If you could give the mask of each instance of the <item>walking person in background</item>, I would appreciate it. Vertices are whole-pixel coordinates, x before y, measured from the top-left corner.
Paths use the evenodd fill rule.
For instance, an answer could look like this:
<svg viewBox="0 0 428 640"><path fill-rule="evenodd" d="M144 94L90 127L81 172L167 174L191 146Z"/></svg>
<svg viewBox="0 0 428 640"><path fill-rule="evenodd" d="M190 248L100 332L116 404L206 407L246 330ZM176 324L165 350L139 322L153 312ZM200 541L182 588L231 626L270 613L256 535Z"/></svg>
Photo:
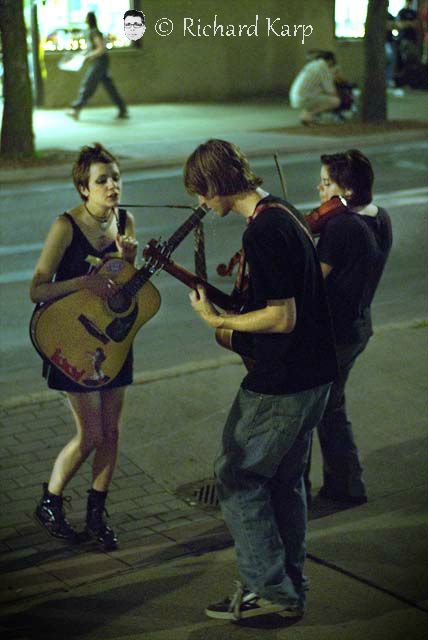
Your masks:
<svg viewBox="0 0 428 640"><path fill-rule="evenodd" d="M308 126L313 125L316 121L316 116L325 111L333 111L339 108L341 103L335 84L335 75L336 59L333 53L328 51L320 51L315 58L306 64L293 81L289 93L290 103L292 108L301 109L300 118L301 123Z"/></svg>
<svg viewBox="0 0 428 640"><path fill-rule="evenodd" d="M93 146L83 147L73 167L73 182L83 202L56 218L49 231L31 282L30 295L33 303L47 302L76 291L86 289L103 299L114 293L117 287L113 281L90 271L91 258L100 259L110 253L119 252L122 258L134 265L137 249L133 217L125 209L118 209L121 190L121 178L116 158L98 143ZM79 386L50 364L44 365L43 374L50 388L66 392L71 410L75 420L77 433L65 446L55 460L49 482L44 484L42 498L35 512L35 519L50 536L73 544L79 541L78 534L65 518L63 508L63 491L90 454L94 453L92 465L92 486L88 493L86 524L86 534L97 541L103 550L114 550L117 546L117 536L104 520L105 504L117 457L120 425L125 396L126 386L132 383L132 350L117 377L100 389L86 389ZM102 353L87 354L93 360L95 388L101 376Z"/></svg>
<svg viewBox="0 0 428 640"><path fill-rule="evenodd" d="M388 10L387 17L385 43L385 79L387 88L394 88L395 86L396 51L396 44L393 33L394 25L394 17Z"/></svg>
<svg viewBox="0 0 428 640"><path fill-rule="evenodd" d="M373 171L370 161L359 150L351 150L347 152L321 156L321 170L319 188L320 200L323 204L336 195L345 197L349 209L329 219L321 232L317 248L323 274L333 322L339 371L333 383L325 412L318 426L318 432L323 458L323 484L319 496L335 501L356 505L367 502L366 488L362 476L362 469L350 422L347 415L345 400L345 387L351 370L358 356L364 351L372 334L371 304L383 272L392 244L391 222L387 212L372 202ZM308 494L310 489L308 468L305 480Z"/></svg>
<svg viewBox="0 0 428 640"><path fill-rule="evenodd" d="M91 61L89 66L83 79L79 91L79 96L67 113L73 119L78 120L81 110L86 104L95 92L99 83L102 83L113 103L117 106L119 110L116 118L123 119L129 118L127 108L114 83L109 71L109 58L103 35L98 28L96 16L93 12L88 12L86 19L88 27L87 41L88 45L88 52L84 58Z"/></svg>
<svg viewBox="0 0 428 640"><path fill-rule="evenodd" d="M243 249L249 272L248 302L242 314L220 314L207 298L202 286L190 294L193 309L209 327L233 331L248 338L252 345L254 364L242 383L229 414L223 433L222 451L214 466L222 511L235 543L239 571L242 581L233 597L207 607L206 615L213 618L234 620L277 611L288 617L299 617L304 613L306 582L303 574L307 512L303 475L307 463L312 431L322 416L331 381L337 373L332 332L320 266L311 237L299 220L293 206L261 189L262 180L253 173L246 158L236 146L223 140L210 140L197 148L186 162L184 177L186 189L223 218L233 211L241 216L247 224L243 237Z"/></svg>

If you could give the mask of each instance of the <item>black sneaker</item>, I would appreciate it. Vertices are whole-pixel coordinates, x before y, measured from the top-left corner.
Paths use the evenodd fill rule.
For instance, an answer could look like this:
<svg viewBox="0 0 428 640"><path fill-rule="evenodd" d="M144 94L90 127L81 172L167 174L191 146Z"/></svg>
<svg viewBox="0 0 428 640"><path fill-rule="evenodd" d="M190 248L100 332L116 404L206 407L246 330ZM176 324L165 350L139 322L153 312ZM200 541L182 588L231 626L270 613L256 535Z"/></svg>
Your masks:
<svg viewBox="0 0 428 640"><path fill-rule="evenodd" d="M292 603L288 604L281 604L270 601L263 598L243 587L241 583L237 582L237 589L233 597L211 605L205 609L205 614L211 618L236 621L247 618L274 613L280 613L285 617L299 617L303 616L304 610L300 605Z"/></svg>
<svg viewBox="0 0 428 640"><path fill-rule="evenodd" d="M127 111L120 111L116 117L116 119L129 119L130 117L129 112Z"/></svg>

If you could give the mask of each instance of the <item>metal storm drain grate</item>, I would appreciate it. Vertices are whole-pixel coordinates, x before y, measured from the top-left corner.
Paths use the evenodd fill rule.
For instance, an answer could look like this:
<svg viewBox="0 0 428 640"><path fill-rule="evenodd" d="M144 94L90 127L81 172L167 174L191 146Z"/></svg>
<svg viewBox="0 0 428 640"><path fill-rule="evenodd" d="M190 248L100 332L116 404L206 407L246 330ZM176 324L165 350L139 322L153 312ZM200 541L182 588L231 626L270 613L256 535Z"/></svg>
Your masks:
<svg viewBox="0 0 428 640"><path fill-rule="evenodd" d="M178 494L185 498L190 504L198 504L210 507L219 507L219 501L215 479L207 479L199 482L186 485L178 489Z"/></svg>
<svg viewBox="0 0 428 640"><path fill-rule="evenodd" d="M195 490L194 494L196 499L199 503L211 506L218 506L219 501L216 484L214 480L205 484L204 484Z"/></svg>

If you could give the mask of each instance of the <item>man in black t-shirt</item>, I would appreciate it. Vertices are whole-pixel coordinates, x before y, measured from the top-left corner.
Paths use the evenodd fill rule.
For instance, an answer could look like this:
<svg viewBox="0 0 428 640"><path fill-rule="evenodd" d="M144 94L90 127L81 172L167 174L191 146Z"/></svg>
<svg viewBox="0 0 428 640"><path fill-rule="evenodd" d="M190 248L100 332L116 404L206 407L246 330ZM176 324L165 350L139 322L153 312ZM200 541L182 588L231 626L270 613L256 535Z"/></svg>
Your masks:
<svg viewBox="0 0 428 640"><path fill-rule="evenodd" d="M312 239L290 203L271 196L260 188L262 180L252 172L245 157L235 145L221 140L210 140L197 148L187 161L184 176L186 189L222 217L233 211L243 216L248 225L243 236L243 247L249 273L248 297L243 314L220 314L207 298L203 287L190 294L193 308L210 327L233 331L251 340L254 365L243 381L229 414L223 433L222 452L214 465L223 515L235 541L238 566L242 581L234 597L209 606L205 613L210 617L232 620L277 611L291 617L301 616L304 610L305 586L303 567L305 556L306 500L303 476L307 462L312 431L322 416L331 382L337 371L330 319L320 266Z"/></svg>
<svg viewBox="0 0 428 640"><path fill-rule="evenodd" d="M317 248L325 281L335 335L339 372L333 384L324 416L317 428L323 456L324 470L323 486L319 495L332 500L354 504L361 504L367 501L366 491L362 476L362 469L350 422L347 416L345 402L345 386L350 372L358 356L365 348L373 332L370 306L381 277L392 243L392 235L390 219L386 211L372 204L373 170L368 159L359 150L351 150L345 153L321 156L320 200L324 203L336 195L344 197L349 205L347 210L330 219L322 230ZM310 482L306 477L307 489Z"/></svg>

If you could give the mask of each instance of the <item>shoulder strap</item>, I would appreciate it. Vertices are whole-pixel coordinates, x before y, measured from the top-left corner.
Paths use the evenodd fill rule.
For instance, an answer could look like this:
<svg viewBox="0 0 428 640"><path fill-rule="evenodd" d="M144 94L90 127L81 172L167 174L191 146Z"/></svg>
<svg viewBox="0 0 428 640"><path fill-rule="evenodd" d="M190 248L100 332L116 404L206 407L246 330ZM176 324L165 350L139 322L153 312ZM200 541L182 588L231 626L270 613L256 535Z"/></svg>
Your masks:
<svg viewBox="0 0 428 640"><path fill-rule="evenodd" d="M281 203L272 201L257 205L253 215L247 220L251 223L256 217L267 209L278 208L286 212L296 225L298 225L301 229L308 237L313 247L315 247L312 235L306 227L288 207ZM240 296L245 286L245 274L247 267L247 263L244 250L241 248L239 266L235 282L234 291Z"/></svg>
<svg viewBox="0 0 428 640"><path fill-rule="evenodd" d="M311 234L303 222L301 222L295 214L287 207L283 204L279 202L268 202L257 206L254 213L252 217L253 219L259 214L268 209L273 208L278 208L284 210L291 218L304 232L310 240L313 245L315 243Z"/></svg>
<svg viewBox="0 0 428 640"><path fill-rule="evenodd" d="M78 225L73 218L68 212L64 212L61 216L67 219L70 223L72 227L73 231L73 236L76 231L81 234L83 235Z"/></svg>
<svg viewBox="0 0 428 640"><path fill-rule="evenodd" d="M125 209L119 208L118 213L119 213L118 226L118 230L120 234L120 235L124 235L125 233L127 218L127 213Z"/></svg>
<svg viewBox="0 0 428 640"><path fill-rule="evenodd" d="M77 226L72 216L67 212L63 212L61 215L65 217L65 218L69 220L73 227Z"/></svg>

